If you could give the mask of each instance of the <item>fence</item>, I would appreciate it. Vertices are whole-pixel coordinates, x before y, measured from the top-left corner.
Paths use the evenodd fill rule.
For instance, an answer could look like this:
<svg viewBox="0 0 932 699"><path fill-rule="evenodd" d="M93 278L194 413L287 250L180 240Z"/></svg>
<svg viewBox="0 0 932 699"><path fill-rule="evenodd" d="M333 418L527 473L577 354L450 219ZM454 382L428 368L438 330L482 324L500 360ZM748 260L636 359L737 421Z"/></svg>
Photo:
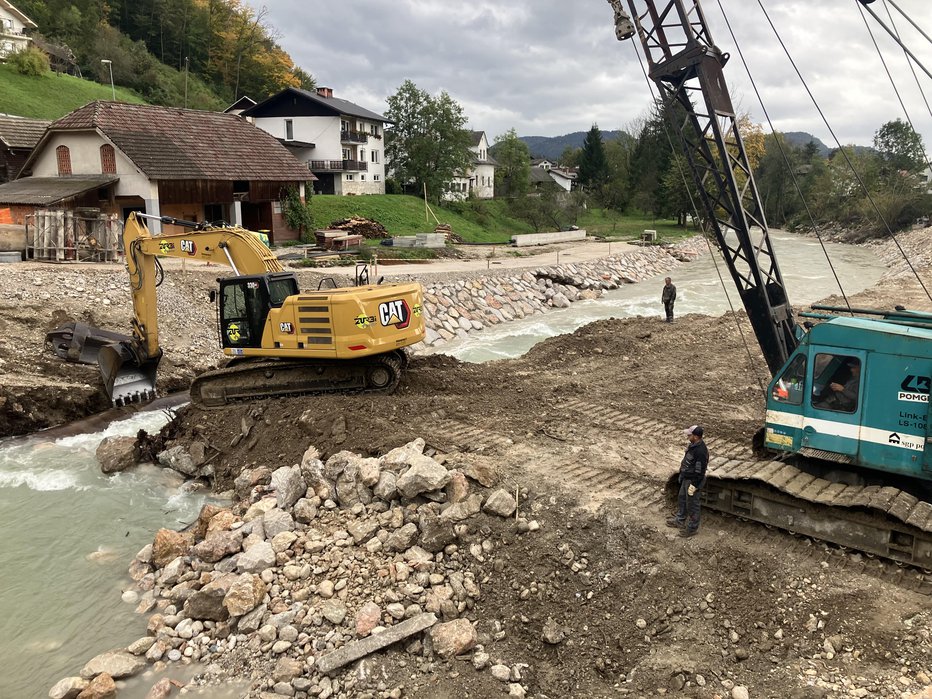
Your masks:
<svg viewBox="0 0 932 699"><path fill-rule="evenodd" d="M122 225L117 214L85 213L68 210L41 210L26 218L27 257L39 260L97 262L118 261L122 255L121 248Z"/></svg>

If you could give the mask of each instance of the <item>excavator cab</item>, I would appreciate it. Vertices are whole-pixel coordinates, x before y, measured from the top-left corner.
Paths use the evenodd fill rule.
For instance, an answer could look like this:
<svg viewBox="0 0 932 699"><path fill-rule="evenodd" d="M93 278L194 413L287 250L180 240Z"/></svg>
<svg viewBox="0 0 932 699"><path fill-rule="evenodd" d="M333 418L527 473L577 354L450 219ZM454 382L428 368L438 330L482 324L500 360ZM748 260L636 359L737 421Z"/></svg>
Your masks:
<svg viewBox="0 0 932 699"><path fill-rule="evenodd" d="M220 288L219 301L220 342L223 348L260 348L269 313L271 308L280 308L286 299L299 293L298 282L292 273L272 273L261 275L246 275L219 279Z"/></svg>

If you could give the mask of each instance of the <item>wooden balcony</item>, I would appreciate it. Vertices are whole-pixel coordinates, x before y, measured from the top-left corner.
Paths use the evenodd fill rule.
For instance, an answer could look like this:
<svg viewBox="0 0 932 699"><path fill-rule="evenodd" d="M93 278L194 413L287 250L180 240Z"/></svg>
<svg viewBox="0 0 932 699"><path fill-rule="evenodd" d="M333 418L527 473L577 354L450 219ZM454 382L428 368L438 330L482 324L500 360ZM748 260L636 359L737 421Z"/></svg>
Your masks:
<svg viewBox="0 0 932 699"><path fill-rule="evenodd" d="M352 143L363 144L367 143L368 137L367 133L356 131L341 131L341 143Z"/></svg>
<svg viewBox="0 0 932 699"><path fill-rule="evenodd" d="M368 171L368 163L363 161L347 160L307 160L308 168L313 172L330 172L353 171Z"/></svg>

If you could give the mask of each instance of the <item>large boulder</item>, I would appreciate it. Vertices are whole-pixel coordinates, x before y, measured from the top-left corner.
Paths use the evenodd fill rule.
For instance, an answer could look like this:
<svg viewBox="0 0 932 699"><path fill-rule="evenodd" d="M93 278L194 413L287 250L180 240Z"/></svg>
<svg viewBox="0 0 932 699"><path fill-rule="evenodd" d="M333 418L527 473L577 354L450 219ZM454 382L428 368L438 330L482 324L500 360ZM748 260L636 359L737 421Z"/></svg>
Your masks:
<svg viewBox="0 0 932 699"><path fill-rule="evenodd" d="M241 531L222 531L212 533L203 541L195 545L191 550L191 555L209 563L216 563L228 556L235 554L241 550L243 537Z"/></svg>
<svg viewBox="0 0 932 699"><path fill-rule="evenodd" d="M238 556L237 561L237 570L241 572L261 573L263 571L274 566L276 562L276 555L270 543L266 541L262 541L249 548Z"/></svg>
<svg viewBox="0 0 932 699"><path fill-rule="evenodd" d="M96 656L83 667L79 675L86 679L90 679L104 673L115 679L119 679L134 676L146 668L147 664L145 660L126 651L120 650L107 652Z"/></svg>
<svg viewBox="0 0 932 699"><path fill-rule="evenodd" d="M431 630L430 634L435 652L441 657L447 659L457 656L474 648L477 642L477 633L471 622L466 619L457 619L450 622L435 625Z"/></svg>
<svg viewBox="0 0 932 699"><path fill-rule="evenodd" d="M101 466L101 471L106 474L121 472L134 466L136 462L134 454L136 439L132 437L107 437L101 442L96 451L96 456Z"/></svg>
<svg viewBox="0 0 932 699"><path fill-rule="evenodd" d="M56 683L49 692L49 699L75 699L89 684L89 680L79 677L67 677Z"/></svg>
<svg viewBox="0 0 932 699"><path fill-rule="evenodd" d="M284 509L290 508L301 498L306 494L307 486L301 474L300 466L279 468L271 474L271 485L276 493L278 507Z"/></svg>
<svg viewBox="0 0 932 699"><path fill-rule="evenodd" d="M212 581L193 594L185 601L184 612L189 618L197 620L224 621L229 617L229 612L224 603L228 592L236 578L231 575L225 575Z"/></svg>
<svg viewBox="0 0 932 699"><path fill-rule="evenodd" d="M451 476L445 467L429 457L418 455L411 459L411 467L399 477L396 484L398 491L405 497L411 499L420 494L442 489L450 480Z"/></svg>
<svg viewBox="0 0 932 699"><path fill-rule="evenodd" d="M266 585L259 576L245 573L236 578L223 599L223 605L228 611L230 615L236 617L244 615L256 608L262 601L267 589Z"/></svg>
<svg viewBox="0 0 932 699"><path fill-rule="evenodd" d="M152 558L152 564L158 568L162 567L178 557L186 554L193 544L194 537L192 532L179 532L164 528L158 530L153 541Z"/></svg>
<svg viewBox="0 0 932 699"><path fill-rule="evenodd" d="M421 438L417 438L411 442L390 451L379 459L381 467L396 470L412 464L412 459L422 455L425 447L425 441Z"/></svg>
<svg viewBox="0 0 932 699"><path fill-rule="evenodd" d="M172 469L190 477L196 476L199 469L194 463L193 459L184 446L179 445L170 448L161 452L157 455L158 462L163 466Z"/></svg>
<svg viewBox="0 0 932 699"><path fill-rule="evenodd" d="M77 695L77 699L114 699L117 694L116 685L113 678L106 673L102 673L94 678L83 691Z"/></svg>

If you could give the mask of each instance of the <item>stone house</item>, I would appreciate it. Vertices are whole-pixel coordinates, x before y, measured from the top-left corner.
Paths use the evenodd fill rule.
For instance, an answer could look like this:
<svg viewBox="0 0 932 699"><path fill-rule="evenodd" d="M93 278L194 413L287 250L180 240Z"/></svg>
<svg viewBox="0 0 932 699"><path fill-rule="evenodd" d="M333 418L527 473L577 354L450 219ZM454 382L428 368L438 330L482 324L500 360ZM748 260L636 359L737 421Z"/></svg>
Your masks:
<svg viewBox="0 0 932 699"><path fill-rule="evenodd" d="M16 116L0 115L0 184L16 178L51 121L32 119Z"/></svg>
<svg viewBox="0 0 932 699"><path fill-rule="evenodd" d="M37 28L37 24L6 0L0 0L0 60L13 53L27 48L32 40L26 33Z"/></svg>
<svg viewBox="0 0 932 699"><path fill-rule="evenodd" d="M314 193L344 195L385 194L384 132L386 117L346 100L334 97L332 88L320 87L314 92L290 87L241 112L242 116L276 138L315 174Z"/></svg>
<svg viewBox="0 0 932 699"><path fill-rule="evenodd" d="M0 208L9 207L20 220L38 206L91 209L125 218L132 211L196 221L225 221L268 232L273 243L297 238L299 233L288 228L282 215L281 200L293 188L303 200L305 183L314 179L310 171L274 138L239 117L221 113L96 100L50 124L25 165L33 175L0 186ZM150 227L160 231L159 222L152 221Z"/></svg>

